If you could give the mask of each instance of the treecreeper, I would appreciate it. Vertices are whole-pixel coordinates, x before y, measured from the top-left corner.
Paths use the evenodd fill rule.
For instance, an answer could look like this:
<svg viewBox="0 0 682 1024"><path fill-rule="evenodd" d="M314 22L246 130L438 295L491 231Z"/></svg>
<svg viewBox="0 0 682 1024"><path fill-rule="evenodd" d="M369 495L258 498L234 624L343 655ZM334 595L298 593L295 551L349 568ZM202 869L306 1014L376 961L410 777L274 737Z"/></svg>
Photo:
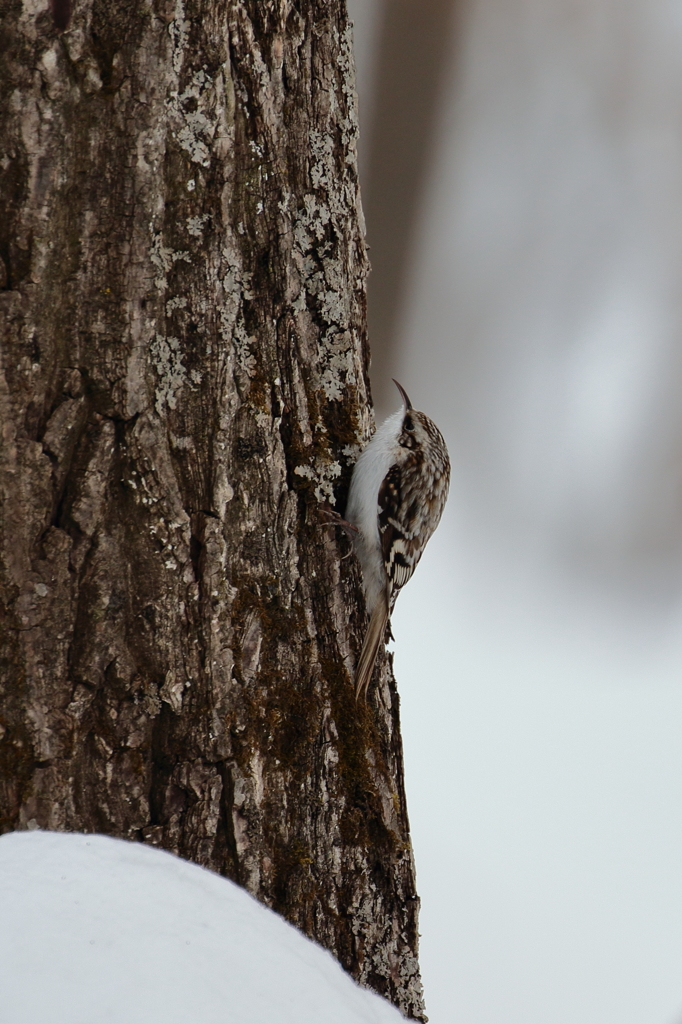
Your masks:
<svg viewBox="0 0 682 1024"><path fill-rule="evenodd" d="M361 454L353 470L345 517L336 521L352 539L355 552L362 569L366 604L370 619L356 671L356 698L366 694L372 675L378 651L399 592L412 576L428 541L439 524L448 494L450 478L450 459L441 431L425 413L415 410L404 388L394 380L402 398L403 407L383 422Z"/></svg>

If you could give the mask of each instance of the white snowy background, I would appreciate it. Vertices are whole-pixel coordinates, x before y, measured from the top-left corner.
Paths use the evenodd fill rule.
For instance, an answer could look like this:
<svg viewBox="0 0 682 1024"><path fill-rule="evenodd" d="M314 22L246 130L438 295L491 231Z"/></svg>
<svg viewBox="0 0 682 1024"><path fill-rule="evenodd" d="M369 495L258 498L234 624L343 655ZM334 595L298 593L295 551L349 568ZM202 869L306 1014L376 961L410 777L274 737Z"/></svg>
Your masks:
<svg viewBox="0 0 682 1024"><path fill-rule="evenodd" d="M396 608L394 622L409 805L422 906L421 960L431 1024L679 1024L682 1018L682 8L681 0L461 0L407 286L399 296L401 329L391 354L391 372L444 430L454 464L447 516ZM409 0L349 0L356 27L363 143L372 135L372 94L380 23Z"/></svg>
<svg viewBox="0 0 682 1024"><path fill-rule="evenodd" d="M0 1020L5 1024L397 1024L404 1019L387 1001L355 984L331 956L230 881L158 849L101 836L36 832L11 833L0 837Z"/></svg>

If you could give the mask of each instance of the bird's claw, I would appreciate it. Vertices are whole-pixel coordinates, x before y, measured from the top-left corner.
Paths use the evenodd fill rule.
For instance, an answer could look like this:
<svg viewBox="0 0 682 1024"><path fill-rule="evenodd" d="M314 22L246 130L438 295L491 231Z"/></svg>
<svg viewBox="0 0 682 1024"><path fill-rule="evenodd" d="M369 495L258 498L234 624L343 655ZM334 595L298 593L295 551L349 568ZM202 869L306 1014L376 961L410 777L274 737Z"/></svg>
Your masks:
<svg viewBox="0 0 682 1024"><path fill-rule="evenodd" d="M322 523L323 526L329 526L340 527L348 537L352 539L354 535L359 532L357 527L353 524L344 519L336 512L327 506L323 506L319 510L320 517L327 516L327 520Z"/></svg>

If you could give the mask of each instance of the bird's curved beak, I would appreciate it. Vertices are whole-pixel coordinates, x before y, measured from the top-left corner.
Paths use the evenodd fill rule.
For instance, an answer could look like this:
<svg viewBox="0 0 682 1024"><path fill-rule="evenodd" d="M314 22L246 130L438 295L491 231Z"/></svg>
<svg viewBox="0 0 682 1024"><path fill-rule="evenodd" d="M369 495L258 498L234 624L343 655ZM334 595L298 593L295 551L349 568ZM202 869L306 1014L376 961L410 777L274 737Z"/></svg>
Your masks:
<svg viewBox="0 0 682 1024"><path fill-rule="evenodd" d="M412 409L412 405L410 400L407 394L404 389L401 385L397 380L393 379L394 384L395 384L399 391L405 406L405 410L408 411Z"/></svg>

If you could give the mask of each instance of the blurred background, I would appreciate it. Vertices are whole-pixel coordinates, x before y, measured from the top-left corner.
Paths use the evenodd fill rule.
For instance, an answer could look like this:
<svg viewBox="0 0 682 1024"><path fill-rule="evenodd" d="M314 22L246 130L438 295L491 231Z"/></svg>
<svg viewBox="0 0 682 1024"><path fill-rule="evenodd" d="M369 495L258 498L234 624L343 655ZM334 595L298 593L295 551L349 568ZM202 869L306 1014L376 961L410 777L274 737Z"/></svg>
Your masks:
<svg viewBox="0 0 682 1024"><path fill-rule="evenodd" d="M395 665L401 695L408 795L422 906L422 967L431 1024L681 1024L682 1004L682 0L348 0L354 27L360 103L362 189L372 266L369 299L372 382L379 418L399 405L392 375L444 431L453 463L451 494L444 520L394 613Z"/></svg>

